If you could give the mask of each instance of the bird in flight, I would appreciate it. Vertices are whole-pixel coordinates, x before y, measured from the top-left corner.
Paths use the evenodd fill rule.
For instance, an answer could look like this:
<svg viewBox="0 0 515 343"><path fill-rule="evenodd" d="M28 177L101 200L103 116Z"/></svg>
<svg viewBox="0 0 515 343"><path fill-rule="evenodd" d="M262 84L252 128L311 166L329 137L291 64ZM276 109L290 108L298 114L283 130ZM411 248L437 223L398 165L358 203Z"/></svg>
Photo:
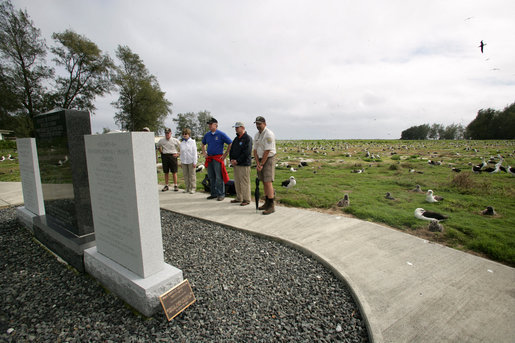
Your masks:
<svg viewBox="0 0 515 343"><path fill-rule="evenodd" d="M482 52L483 54L484 46L487 44L483 42L483 41L482 39L479 46L481 50L481 54Z"/></svg>

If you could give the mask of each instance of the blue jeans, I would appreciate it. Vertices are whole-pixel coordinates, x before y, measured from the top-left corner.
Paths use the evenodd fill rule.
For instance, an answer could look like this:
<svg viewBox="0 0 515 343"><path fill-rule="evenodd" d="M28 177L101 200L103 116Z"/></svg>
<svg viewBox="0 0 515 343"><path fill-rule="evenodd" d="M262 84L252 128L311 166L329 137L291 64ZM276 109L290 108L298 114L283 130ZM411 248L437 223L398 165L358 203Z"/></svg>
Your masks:
<svg viewBox="0 0 515 343"><path fill-rule="evenodd" d="M221 164L216 161L211 161L208 166L208 176L210 181L211 195L217 197L221 196L225 196L225 183L224 185L221 169Z"/></svg>

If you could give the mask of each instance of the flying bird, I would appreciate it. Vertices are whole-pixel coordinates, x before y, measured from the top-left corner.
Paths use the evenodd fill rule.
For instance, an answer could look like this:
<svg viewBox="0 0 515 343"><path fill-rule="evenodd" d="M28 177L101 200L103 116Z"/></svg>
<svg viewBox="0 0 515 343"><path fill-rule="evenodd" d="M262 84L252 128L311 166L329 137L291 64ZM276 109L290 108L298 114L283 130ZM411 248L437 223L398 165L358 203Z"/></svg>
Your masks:
<svg viewBox="0 0 515 343"><path fill-rule="evenodd" d="M350 206L350 201L349 196L348 194L344 194L344 197L338 201L337 206L340 207L346 207Z"/></svg>
<svg viewBox="0 0 515 343"><path fill-rule="evenodd" d="M481 52L482 54L484 50L484 46L487 45L487 44L482 41L484 40L481 40L480 44L479 48L480 46Z"/></svg>
<svg viewBox="0 0 515 343"><path fill-rule="evenodd" d="M291 188L295 186L296 185L296 181L294 177L292 176L291 175L289 179L282 182L282 187L289 188Z"/></svg>
<svg viewBox="0 0 515 343"><path fill-rule="evenodd" d="M434 220L438 221L448 219L448 216L435 212L427 211L422 208L417 208L414 213L415 217L418 219L431 221Z"/></svg>
<svg viewBox="0 0 515 343"><path fill-rule="evenodd" d="M428 190L426 194L426 201L432 203L433 203L444 200L443 199L443 197L434 195L432 190Z"/></svg>

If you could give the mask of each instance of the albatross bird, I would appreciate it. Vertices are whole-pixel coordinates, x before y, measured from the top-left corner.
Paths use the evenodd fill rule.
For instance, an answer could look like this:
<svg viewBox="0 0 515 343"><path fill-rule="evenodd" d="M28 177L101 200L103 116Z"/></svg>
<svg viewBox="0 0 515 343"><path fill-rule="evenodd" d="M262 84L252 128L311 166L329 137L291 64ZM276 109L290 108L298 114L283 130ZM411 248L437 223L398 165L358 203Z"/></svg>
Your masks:
<svg viewBox="0 0 515 343"><path fill-rule="evenodd" d="M484 46L487 45L487 44L482 41L484 40L481 40L480 45L477 47L480 47L481 51L482 54L484 50Z"/></svg>
<svg viewBox="0 0 515 343"><path fill-rule="evenodd" d="M515 176L515 167L508 166L507 169L508 173L509 173L513 176Z"/></svg>
<svg viewBox="0 0 515 343"><path fill-rule="evenodd" d="M289 179L282 182L282 187L289 188L291 188L295 186L296 185L296 181L294 177L295 176L290 176L290 178Z"/></svg>
<svg viewBox="0 0 515 343"><path fill-rule="evenodd" d="M338 201L337 206L340 207L348 207L350 205L350 201L349 196L348 194L344 194L344 197Z"/></svg>
<svg viewBox="0 0 515 343"><path fill-rule="evenodd" d="M484 159L483 157L482 159L482 163L478 165L476 165L472 167L472 171L475 173L480 173L483 167L484 168L487 164Z"/></svg>
<svg viewBox="0 0 515 343"><path fill-rule="evenodd" d="M418 219L431 221L434 220L438 221L448 219L448 216L435 212L427 211L422 208L417 208L414 212L415 217Z"/></svg>
<svg viewBox="0 0 515 343"><path fill-rule="evenodd" d="M434 195L432 190L428 190L426 194L426 201L432 203L439 202L437 201L442 201L444 199L443 197Z"/></svg>

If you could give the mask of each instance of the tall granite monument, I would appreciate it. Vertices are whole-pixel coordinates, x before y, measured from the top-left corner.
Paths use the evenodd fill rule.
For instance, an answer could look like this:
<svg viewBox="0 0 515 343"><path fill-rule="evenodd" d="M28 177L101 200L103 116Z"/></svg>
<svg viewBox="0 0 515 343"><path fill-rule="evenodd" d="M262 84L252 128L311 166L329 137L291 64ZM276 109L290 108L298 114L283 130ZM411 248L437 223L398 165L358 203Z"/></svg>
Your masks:
<svg viewBox="0 0 515 343"><path fill-rule="evenodd" d="M152 133L139 132L85 136L86 150L96 241L96 246L85 250L84 257L86 271L144 315L149 316L161 309L159 296L182 281L182 271L164 262L155 158L154 137Z"/></svg>
<svg viewBox="0 0 515 343"><path fill-rule="evenodd" d="M33 231L34 219L45 214L39 168L37 152L35 138L18 138L16 141L17 147L23 196L24 202L24 206L17 207L17 216L24 225L32 231Z"/></svg>
<svg viewBox="0 0 515 343"><path fill-rule="evenodd" d="M91 134L90 116L88 112L73 110L57 110L35 116L34 123L45 211L45 215L41 216L34 221L34 233L37 239L75 268L84 272L83 257L83 251L94 245L94 233L84 141L84 135Z"/></svg>

